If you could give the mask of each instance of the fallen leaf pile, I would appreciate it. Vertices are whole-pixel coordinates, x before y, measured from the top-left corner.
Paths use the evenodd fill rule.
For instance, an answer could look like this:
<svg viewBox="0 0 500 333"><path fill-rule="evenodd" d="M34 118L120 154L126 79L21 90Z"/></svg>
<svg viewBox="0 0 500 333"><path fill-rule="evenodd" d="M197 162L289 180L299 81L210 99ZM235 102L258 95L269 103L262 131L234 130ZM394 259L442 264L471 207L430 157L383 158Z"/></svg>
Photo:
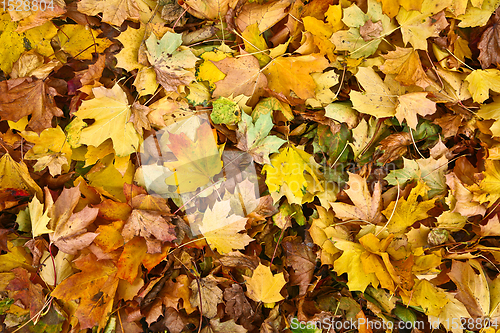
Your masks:
<svg viewBox="0 0 500 333"><path fill-rule="evenodd" d="M1 332L42 333L237 332L387 332L401 323L414 326L413 332L500 333L500 1L494 0L129 0L3 1L0 5L0 322ZM361 323L355 329L345 324L349 322Z"/></svg>

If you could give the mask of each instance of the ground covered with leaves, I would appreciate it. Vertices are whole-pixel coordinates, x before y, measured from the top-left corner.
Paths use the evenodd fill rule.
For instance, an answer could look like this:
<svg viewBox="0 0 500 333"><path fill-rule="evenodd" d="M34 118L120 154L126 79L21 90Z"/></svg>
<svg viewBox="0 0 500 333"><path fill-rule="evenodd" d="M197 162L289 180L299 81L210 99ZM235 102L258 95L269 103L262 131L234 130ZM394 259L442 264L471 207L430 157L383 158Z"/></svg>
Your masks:
<svg viewBox="0 0 500 333"><path fill-rule="evenodd" d="M500 208L500 24L499 0L340 0L184 0L1 1L0 8L0 322L3 332L172 332L346 332L411 331L463 331L500 332Z"/></svg>

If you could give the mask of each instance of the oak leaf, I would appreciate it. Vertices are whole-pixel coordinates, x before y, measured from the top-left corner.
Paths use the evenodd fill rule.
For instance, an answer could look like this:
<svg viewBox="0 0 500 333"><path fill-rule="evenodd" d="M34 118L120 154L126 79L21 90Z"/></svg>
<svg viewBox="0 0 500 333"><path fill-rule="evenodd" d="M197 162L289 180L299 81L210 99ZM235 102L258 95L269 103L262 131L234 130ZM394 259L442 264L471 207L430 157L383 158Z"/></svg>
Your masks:
<svg viewBox="0 0 500 333"><path fill-rule="evenodd" d="M274 303L283 300L284 298L280 293L281 289L287 284L282 273L276 274L272 273L270 268L261 264L253 271L252 277L245 277L247 288L246 296L257 302Z"/></svg>

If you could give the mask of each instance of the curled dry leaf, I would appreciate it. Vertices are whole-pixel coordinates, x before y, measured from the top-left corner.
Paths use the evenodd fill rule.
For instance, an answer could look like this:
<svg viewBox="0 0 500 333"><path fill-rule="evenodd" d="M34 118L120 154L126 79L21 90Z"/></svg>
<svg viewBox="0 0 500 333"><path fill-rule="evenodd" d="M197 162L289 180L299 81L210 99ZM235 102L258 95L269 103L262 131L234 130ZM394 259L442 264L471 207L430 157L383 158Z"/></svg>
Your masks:
<svg viewBox="0 0 500 333"><path fill-rule="evenodd" d="M146 241L148 250L147 252L152 254L161 252L161 244L165 242L169 242L176 239L175 231L175 227L171 224L158 212L135 209L132 212L126 222L121 232L125 242L130 241L135 236L143 237Z"/></svg>

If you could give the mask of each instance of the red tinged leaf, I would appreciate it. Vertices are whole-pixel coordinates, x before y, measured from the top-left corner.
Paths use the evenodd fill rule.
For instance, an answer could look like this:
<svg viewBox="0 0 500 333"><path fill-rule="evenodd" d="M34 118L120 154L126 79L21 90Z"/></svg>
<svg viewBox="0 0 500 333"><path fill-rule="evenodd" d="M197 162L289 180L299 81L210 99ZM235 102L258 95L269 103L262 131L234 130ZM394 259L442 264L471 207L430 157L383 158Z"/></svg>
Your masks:
<svg viewBox="0 0 500 333"><path fill-rule="evenodd" d="M33 131L39 133L47 128L51 128L52 117L61 117L65 114L57 106L53 97L57 95L57 91L52 87L47 86L46 82L42 80L35 80L31 78L19 78L0 82L0 118L8 120L17 121L26 116L31 115L31 118L28 124Z"/></svg>
<svg viewBox="0 0 500 333"><path fill-rule="evenodd" d="M43 307L45 302L45 298L43 293L43 289L41 285L35 284L31 281L29 273L26 269L22 268L15 268L11 271L16 274L16 277L10 281L6 288L8 290L14 291L14 299L21 301L26 308L30 310L30 317L33 318L41 311Z"/></svg>
<svg viewBox="0 0 500 333"><path fill-rule="evenodd" d="M89 254L74 261L76 267L82 271L73 275L61 282L53 291L50 295L64 301L78 300L79 302L75 315L78 319L81 329L91 328L97 325L103 329L113 308L114 301L114 297L119 281L116 275L117 269L114 263L109 260L98 261L93 254Z"/></svg>

